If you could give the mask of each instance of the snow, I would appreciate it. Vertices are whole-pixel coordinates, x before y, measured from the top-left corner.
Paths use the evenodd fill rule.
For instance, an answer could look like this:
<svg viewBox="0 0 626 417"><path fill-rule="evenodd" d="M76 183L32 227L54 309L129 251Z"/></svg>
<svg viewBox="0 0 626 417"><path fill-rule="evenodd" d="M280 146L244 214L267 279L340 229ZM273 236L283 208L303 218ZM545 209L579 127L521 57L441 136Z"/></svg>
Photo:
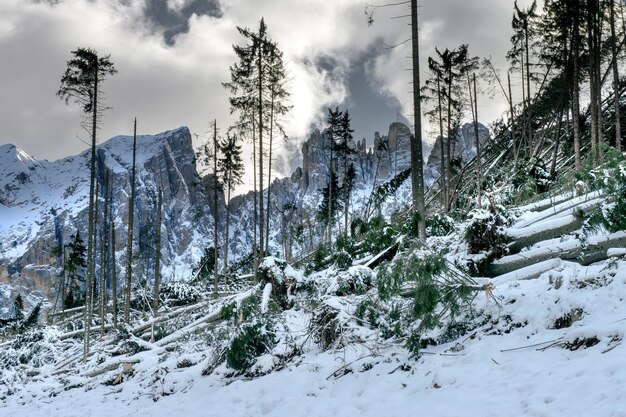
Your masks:
<svg viewBox="0 0 626 417"><path fill-rule="evenodd" d="M267 310L269 301L272 289L272 284L268 282L265 286L263 290L261 305L261 312L266 314Z"/></svg>

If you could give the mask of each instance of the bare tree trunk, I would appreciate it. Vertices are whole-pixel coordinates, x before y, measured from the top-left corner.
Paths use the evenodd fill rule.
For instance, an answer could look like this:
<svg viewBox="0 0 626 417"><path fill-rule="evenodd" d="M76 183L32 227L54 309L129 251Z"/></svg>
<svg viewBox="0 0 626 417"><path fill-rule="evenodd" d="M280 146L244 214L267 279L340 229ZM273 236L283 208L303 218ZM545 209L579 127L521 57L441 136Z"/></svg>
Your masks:
<svg viewBox="0 0 626 417"><path fill-rule="evenodd" d="M161 236L162 214L162 206L163 194L161 186L159 186L158 193L156 226L155 249L155 258L153 302L153 315L157 317L159 306L159 290L161 277L160 276L161 245Z"/></svg>
<svg viewBox="0 0 626 417"><path fill-rule="evenodd" d="M253 130L252 136L253 142L253 193L254 197L253 212L254 225L253 226L253 245L254 271L255 281L257 276L259 261L259 257L257 239L258 213L257 202L258 204L257 195L257 172L256 149L256 134L255 115L253 110L252 118Z"/></svg>
<svg viewBox="0 0 626 417"><path fill-rule="evenodd" d="M615 128L615 146L617 151L621 152L621 128L619 82L617 47L617 38L615 26L616 17L615 14L615 5L613 0L610 0L610 24L612 41L611 42L612 64L613 78L614 100L613 104L614 106Z"/></svg>
<svg viewBox="0 0 626 417"><path fill-rule="evenodd" d="M509 96L509 103L511 119L510 120L511 138L512 144L514 151L514 170L518 169L517 168L519 156L519 148L516 143L515 130L515 116L513 103L512 90L511 85L510 72L507 72L507 76Z"/></svg>
<svg viewBox="0 0 626 417"><path fill-rule="evenodd" d="M580 108L579 67L579 36L580 24L578 14L574 12L574 22L572 46L573 52L573 61L572 88L572 121L574 141L574 148L575 170L580 173L581 169L580 123Z"/></svg>
<svg viewBox="0 0 626 417"><path fill-rule="evenodd" d="M440 165L440 188L441 206L443 211L445 212L447 207L447 203L446 198L447 194L446 187L447 186L446 179L445 167L444 144L443 130L442 107L440 79L440 78L438 75L437 80L438 108L439 118L440 153L441 158Z"/></svg>
<svg viewBox="0 0 626 417"><path fill-rule="evenodd" d="M131 175L131 189L129 202L128 225L127 253L126 260L126 266L124 300L124 321L129 324L130 314L131 282L132 272L133 241L134 219L135 188L136 172L136 142L137 122L135 117L134 123L133 144L133 159Z"/></svg>
<svg viewBox="0 0 626 417"><path fill-rule="evenodd" d="M520 72L522 79L522 100L523 106L522 135L522 140L526 155L529 153L530 146L530 142L528 136L528 104L525 86L525 76L523 67L525 66L524 54L525 53L521 52L521 65L522 67Z"/></svg>
<svg viewBox="0 0 626 417"><path fill-rule="evenodd" d="M218 151L218 144L216 119L214 120L213 143L213 157L214 167L213 171L214 181L214 187L213 191L214 197L214 269L214 290L217 295L218 289L218 257L219 253L218 244L218 224L219 220L218 199L218 188L219 188L217 167Z"/></svg>
<svg viewBox="0 0 626 417"><path fill-rule="evenodd" d="M259 188L260 192L259 203L259 230L260 234L259 245L260 256L265 257L263 234L264 228L264 215L263 192L264 192L263 185L263 109L263 67L261 55L259 52L258 63L258 73L259 81L258 79L259 111L258 117L259 123Z"/></svg>
<svg viewBox="0 0 626 417"><path fill-rule="evenodd" d="M470 86L470 106L473 103L472 111L474 123L475 140L476 148L476 164L477 186L477 199L478 207L482 208L481 193L482 173L481 154L479 133L478 124L477 100L476 76L474 73L473 78L473 101L472 98L471 83ZM469 82L469 74L468 76L468 84Z"/></svg>
<svg viewBox="0 0 626 417"><path fill-rule="evenodd" d="M112 307L113 323L115 328L117 328L118 322L118 315L117 292L117 277L116 254L116 246L115 227L115 223L113 220L111 223L111 269L112 277L111 282L112 296L111 294L112 302Z"/></svg>
<svg viewBox="0 0 626 417"><path fill-rule="evenodd" d="M267 204L266 233L266 239L265 246L266 250L269 249L270 220L270 214L271 210L270 205L271 201L272 165L272 154L273 138L274 116L274 93L272 90L272 94L270 110L270 118L269 141L268 170L268 181Z"/></svg>
<svg viewBox="0 0 626 417"><path fill-rule="evenodd" d="M226 225L225 234L224 257L224 264L223 273L226 280L228 272L228 256L229 234L230 212L230 201L231 189L230 185L227 185L227 191L226 214Z"/></svg>
<svg viewBox="0 0 626 417"><path fill-rule="evenodd" d="M332 198L333 190L332 186L333 172L333 158L334 138L332 132L331 134L330 154L329 171L328 199L328 212L327 229L327 233L328 245L332 244Z"/></svg>
<svg viewBox="0 0 626 417"><path fill-rule="evenodd" d="M451 102L452 75L449 72L448 76L447 87L448 87L447 110L447 130L446 153L445 161L447 169L446 174L446 188L445 186L446 194L446 199L445 197L446 205L444 208L444 212L448 212L451 205L451 184L450 182L452 177L451 166L452 157L451 152L452 132L451 121L452 119Z"/></svg>
<svg viewBox="0 0 626 417"><path fill-rule="evenodd" d="M596 83L597 79L596 74L596 68L595 64L596 60L595 55L596 54L595 41L594 14L595 16L594 0L587 0L588 11L587 14L587 38L589 54L589 64L588 68L589 74L590 100L589 106L591 119L591 147L593 164L594 168L598 163L597 155L598 155L597 149L598 145L597 141L598 137L598 112L597 89Z"/></svg>
<svg viewBox="0 0 626 417"><path fill-rule="evenodd" d="M109 193L110 183L109 170L105 168L105 175L103 188L104 190L104 203L103 222L101 238L100 275L100 319L101 323L100 330L100 336L104 337L104 332L106 308L106 264L106 260L108 236L108 217Z"/></svg>
<svg viewBox="0 0 626 417"><path fill-rule="evenodd" d="M97 114L98 92L98 61L96 58L94 73L94 85L92 107L92 130L91 134L92 138L90 169L90 190L88 216L88 254L85 304L84 315L83 355L83 360L86 360L89 350L89 336L91 320L91 306L92 286L95 276L95 249L94 245L95 241L93 238L94 234L94 206L95 184L95 172L97 133Z"/></svg>
<svg viewBox="0 0 626 417"><path fill-rule="evenodd" d="M413 96L414 120L414 137L411 143L411 166L412 188L412 197L413 207L417 212L419 216L418 223L418 235L420 240L425 241L426 237L424 186L423 173L423 166L421 113L420 90L419 57L418 18L418 9L417 0L411 0L411 28L412 50L412 68Z"/></svg>
<svg viewBox="0 0 626 417"><path fill-rule="evenodd" d="M528 99L527 114L528 140L529 149L532 149L533 143L533 135L532 120L531 107L532 99L530 85L531 76L530 72L529 45L529 30L527 26L525 29L525 43L526 63L526 67L527 101ZM526 20L526 25L528 25L528 20Z"/></svg>

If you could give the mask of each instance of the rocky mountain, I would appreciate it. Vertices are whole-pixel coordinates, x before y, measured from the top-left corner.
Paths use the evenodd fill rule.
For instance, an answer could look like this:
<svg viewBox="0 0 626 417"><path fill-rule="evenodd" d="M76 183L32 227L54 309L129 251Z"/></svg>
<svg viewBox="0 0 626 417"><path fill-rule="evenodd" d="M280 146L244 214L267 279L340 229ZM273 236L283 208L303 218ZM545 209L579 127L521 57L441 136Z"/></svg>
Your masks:
<svg viewBox="0 0 626 417"><path fill-rule="evenodd" d="M466 123L460 127L455 138L451 143L451 154L453 159L459 159L463 162L467 162L476 156L477 151L476 146L474 126L472 123ZM424 172L425 184L430 187L440 176L441 153L442 140L445 150L449 138L438 136L428 157ZM478 125L478 135L482 146L490 136L489 129L480 123Z"/></svg>
<svg viewBox="0 0 626 417"><path fill-rule="evenodd" d="M87 227L89 175L88 167L89 151L53 162L35 160L14 145L2 145L0 149L0 280L27 295L32 291L52 297L62 261L53 249L65 246L78 230L84 237ZM213 246L213 201L214 179L210 176L202 178L198 173L190 132L183 127L156 135L145 135L137 137L137 191L135 229L135 276L137 280L151 281L154 252L153 244L157 188L163 188L162 273L164 279L189 279L206 249ZM269 251L282 257L295 258L310 251L324 234L316 217L329 176L331 139L326 133L315 130L302 145L302 165L289 176L272 181L269 221ZM391 123L387 135L375 134L373 147L367 147L365 139L348 143L350 151L346 159L334 157L333 166L338 175L339 185L343 183L345 165L353 165L357 174L350 204L350 219L375 214L389 215L410 201L410 181L405 181L393 197L375 207L370 200L373 190L410 167L410 129L401 123ZM100 145L97 150L97 179L103 185L105 170L110 172L113 198L112 209L115 224L118 277L123 275L125 262L130 175L132 160L132 136L118 136ZM253 191L232 199L229 252L231 262L252 252L253 237ZM466 125L461 131L455 154L465 157L472 156L473 132ZM219 247L224 243L226 205L221 191L218 196L219 223ZM432 178L438 168L436 156L431 156L425 170ZM345 227L342 214L334 225L335 230ZM99 187L101 211L103 193Z"/></svg>
<svg viewBox="0 0 626 417"><path fill-rule="evenodd" d="M61 263L61 257L55 254L54 248L63 247L78 230L85 237L87 228L89 175L89 151L53 162L35 160L14 145L3 145L0 150L0 281L51 295ZM157 186L163 188L163 259L163 276L169 278L179 275L189 275L191 267L198 258L212 224L210 192L197 174L191 136L186 127L154 135L137 136L137 191L135 228L137 263L136 272L142 279L150 279L150 273L146 271L154 251L149 245L154 226ZM97 179L100 185L104 183L105 170L109 170L113 193L112 207L116 236L116 255L119 267L123 265L126 251L128 206L132 160L132 137L118 136L99 146L97 150ZM99 209L101 215L103 191L99 186Z"/></svg>

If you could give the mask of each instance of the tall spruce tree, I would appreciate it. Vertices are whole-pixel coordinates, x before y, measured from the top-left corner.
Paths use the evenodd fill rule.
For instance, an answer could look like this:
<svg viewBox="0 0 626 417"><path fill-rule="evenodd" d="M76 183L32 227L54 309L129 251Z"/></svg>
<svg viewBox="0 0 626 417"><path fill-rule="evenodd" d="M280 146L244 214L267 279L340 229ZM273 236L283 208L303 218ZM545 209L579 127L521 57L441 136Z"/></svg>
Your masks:
<svg viewBox="0 0 626 417"><path fill-rule="evenodd" d="M537 47L538 23L537 5L536 0L534 0L528 8L524 9L520 9L516 0L514 1L514 12L511 23L514 33L511 38L512 47L507 54L507 57L513 65L518 65L524 81L522 84L522 90L524 114L523 135L527 149L531 150L533 139L532 117L530 106L532 101L531 88L531 82L535 77L531 70L531 55Z"/></svg>
<svg viewBox="0 0 626 417"><path fill-rule="evenodd" d="M101 84L107 77L117 72L113 64L110 60L110 55L100 57L95 50L88 48L79 48L71 52L73 56L67 63L67 67L61 79L61 86L57 93L59 97L65 100L66 104L73 101L81 106L84 113L90 115L91 145L90 176L90 187L88 225L87 285L86 306L84 316L84 341L83 356L85 360L89 350L89 336L92 308L92 288L95 281L95 220L94 216L95 196L95 172L97 133L99 118L103 109L101 101Z"/></svg>
<svg viewBox="0 0 626 417"><path fill-rule="evenodd" d="M256 174L254 176L260 192L258 201L255 197L255 211L258 203L259 234L257 242L260 256L264 256L266 215L264 207L263 189L265 152L264 138L279 126L278 117L288 111L286 101L288 94L284 85L285 80L281 53L276 43L270 39L264 19L260 19L259 30L255 32L247 28L236 27L240 34L249 42L245 45L235 45L233 47L239 61L230 67L231 81L223 84L231 94L230 101L231 113L238 113L239 117L237 126L242 136L252 133L252 140L254 149L253 156ZM257 258L255 264L259 263Z"/></svg>

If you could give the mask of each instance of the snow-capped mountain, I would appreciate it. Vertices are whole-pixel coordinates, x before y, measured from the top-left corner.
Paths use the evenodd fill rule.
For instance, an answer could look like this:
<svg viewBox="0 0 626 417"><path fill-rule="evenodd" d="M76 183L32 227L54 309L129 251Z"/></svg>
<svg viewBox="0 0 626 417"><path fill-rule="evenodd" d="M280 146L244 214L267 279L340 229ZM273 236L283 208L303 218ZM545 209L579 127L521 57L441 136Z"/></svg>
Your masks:
<svg viewBox="0 0 626 417"><path fill-rule="evenodd" d="M0 280L48 293L56 280L57 267L61 265L61 257L54 255L53 249L67 244L77 230L86 237L89 197L89 151L53 162L35 160L14 145L5 145L0 148ZM186 273L197 258L212 224L211 209L207 190L197 173L190 133L185 127L155 135L137 136L137 186L135 233L140 264L149 262L150 251L144 249L154 225L157 187L162 187L164 209L162 233L163 237L164 277L170 277L178 273ZM124 259L127 236L126 228L132 160L132 137L118 136L100 145L97 150L97 181L104 185L105 169L109 171L113 197L112 208L116 234L116 249L118 262ZM100 207L102 211L103 191L99 186ZM146 275L140 267L135 273Z"/></svg>
<svg viewBox="0 0 626 417"><path fill-rule="evenodd" d="M22 292L38 290L51 296L62 259L53 252L55 247L63 247L78 230L85 237L87 228L89 175L89 151L53 162L35 160L14 145L2 145L0 149L0 282L20 286ZM163 188L162 273L164 279L189 279L206 248L213 246L213 178L199 176L189 129L183 127L163 133L137 136L137 198L135 206L135 274L138 280L152 280L153 244L157 187ZM302 165L291 176L272 181L271 188L269 253L292 259L307 253L324 234L316 216L329 175L331 138L325 133L316 129L302 145ZM354 166L356 174L354 189L351 197L349 220L377 213L389 215L410 201L410 181L404 181L395 195L376 207L370 201L373 190L410 167L410 129L401 123L391 123L387 135L375 134L373 148L367 148L365 139L350 142L347 163ZM97 177L99 184L104 184L105 170L110 172L113 198L112 209L115 226L118 275L123 274L126 254L128 207L132 160L132 136L117 136L97 147ZM254 192L232 199L229 251L231 261L249 254L252 250ZM226 205L221 191L218 196L219 247L224 244ZM457 153L462 153L473 144L472 132L464 128L462 137L469 139L457 142ZM344 159L335 152L333 164L340 186L344 176ZM335 227L344 227L343 215L339 215ZM427 173L435 163L431 161L426 168ZM103 192L99 189L101 211Z"/></svg>

